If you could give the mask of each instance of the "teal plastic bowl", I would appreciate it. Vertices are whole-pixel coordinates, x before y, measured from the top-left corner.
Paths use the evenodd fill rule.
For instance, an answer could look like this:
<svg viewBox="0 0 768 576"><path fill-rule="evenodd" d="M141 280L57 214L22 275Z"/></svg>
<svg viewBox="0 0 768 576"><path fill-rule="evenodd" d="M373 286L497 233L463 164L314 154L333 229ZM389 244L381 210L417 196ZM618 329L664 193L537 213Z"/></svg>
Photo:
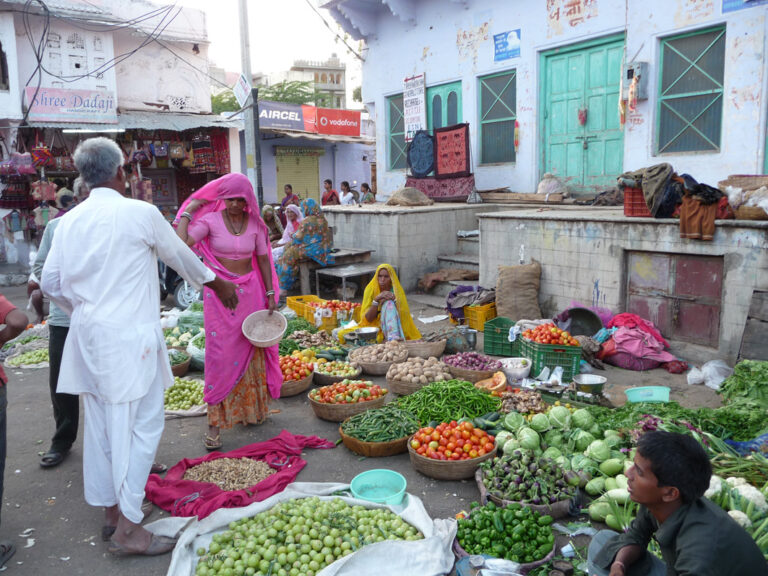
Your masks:
<svg viewBox="0 0 768 576"><path fill-rule="evenodd" d="M362 473L354 477L350 485L350 489L354 497L376 503L391 505L396 505L401 503L405 494L407 483L405 477L394 471L386 469L374 469Z"/></svg>
<svg viewBox="0 0 768 576"><path fill-rule="evenodd" d="M628 388L625 393L629 402L634 403L647 402L664 403L669 402L670 388L663 386L647 386L645 387L640 387Z"/></svg>

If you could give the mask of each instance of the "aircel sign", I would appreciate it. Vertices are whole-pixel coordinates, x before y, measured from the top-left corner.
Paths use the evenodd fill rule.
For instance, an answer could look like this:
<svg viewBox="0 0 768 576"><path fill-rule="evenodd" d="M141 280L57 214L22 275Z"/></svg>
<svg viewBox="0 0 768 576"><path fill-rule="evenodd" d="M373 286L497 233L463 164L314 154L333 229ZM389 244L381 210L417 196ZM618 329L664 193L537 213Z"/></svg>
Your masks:
<svg viewBox="0 0 768 576"><path fill-rule="evenodd" d="M259 101L259 118L260 128L282 129L312 132L316 132L314 123L315 119L315 108L311 106L265 101Z"/></svg>
<svg viewBox="0 0 768 576"><path fill-rule="evenodd" d="M359 137L361 132L361 123L360 119L361 115L360 111L318 108L317 111L317 131L321 134L354 136Z"/></svg>

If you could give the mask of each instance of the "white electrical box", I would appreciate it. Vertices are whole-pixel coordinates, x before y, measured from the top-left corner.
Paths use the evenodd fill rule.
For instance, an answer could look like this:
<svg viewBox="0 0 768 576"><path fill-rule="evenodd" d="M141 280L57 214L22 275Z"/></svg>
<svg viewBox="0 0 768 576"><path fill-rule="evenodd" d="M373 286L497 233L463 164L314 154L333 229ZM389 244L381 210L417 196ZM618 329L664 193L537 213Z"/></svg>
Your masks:
<svg viewBox="0 0 768 576"><path fill-rule="evenodd" d="M637 79L635 91L635 98L638 100L648 100L648 62L632 62L634 63L625 64L623 70L622 93L622 99L629 100L629 90L635 78Z"/></svg>

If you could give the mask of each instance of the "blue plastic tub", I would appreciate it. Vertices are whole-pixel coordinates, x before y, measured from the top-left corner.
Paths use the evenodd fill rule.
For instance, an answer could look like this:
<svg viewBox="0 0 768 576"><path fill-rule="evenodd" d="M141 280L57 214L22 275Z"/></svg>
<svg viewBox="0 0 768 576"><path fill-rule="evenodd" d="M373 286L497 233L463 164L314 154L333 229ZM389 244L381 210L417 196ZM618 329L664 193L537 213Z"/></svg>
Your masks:
<svg viewBox="0 0 768 576"><path fill-rule="evenodd" d="M358 474L351 482L350 489L354 497L376 503L391 505L397 505L401 503L405 494L407 483L405 477L394 471L386 469L375 469Z"/></svg>
<svg viewBox="0 0 768 576"><path fill-rule="evenodd" d="M625 393L629 402L634 403L647 402L664 403L669 402L670 388L663 386L648 386L642 387L628 388Z"/></svg>

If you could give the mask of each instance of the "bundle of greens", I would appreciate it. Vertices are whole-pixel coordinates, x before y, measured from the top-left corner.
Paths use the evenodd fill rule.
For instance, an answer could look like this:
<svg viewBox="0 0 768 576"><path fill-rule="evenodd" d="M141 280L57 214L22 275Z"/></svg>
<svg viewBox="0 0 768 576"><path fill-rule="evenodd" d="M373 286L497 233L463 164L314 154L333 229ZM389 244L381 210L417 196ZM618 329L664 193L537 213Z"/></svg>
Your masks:
<svg viewBox="0 0 768 576"><path fill-rule="evenodd" d="M724 381L717 391L723 398L726 403L733 402L744 399L753 400L761 404L764 408L768 408L768 361L742 360L735 366L733 374Z"/></svg>

